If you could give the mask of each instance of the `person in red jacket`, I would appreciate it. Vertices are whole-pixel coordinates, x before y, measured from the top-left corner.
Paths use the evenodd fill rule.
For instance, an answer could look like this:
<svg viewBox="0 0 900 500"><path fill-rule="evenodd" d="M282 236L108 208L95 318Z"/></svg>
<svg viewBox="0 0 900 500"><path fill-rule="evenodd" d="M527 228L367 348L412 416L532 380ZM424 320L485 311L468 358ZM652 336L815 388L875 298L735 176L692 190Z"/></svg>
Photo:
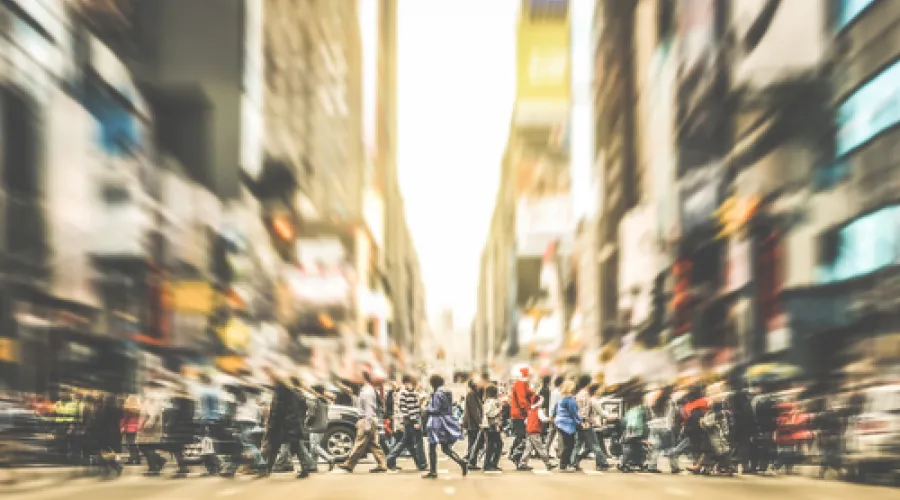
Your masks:
<svg viewBox="0 0 900 500"><path fill-rule="evenodd" d="M527 436L523 453L517 467L521 471L529 471L533 469L528 466L528 461L533 451L537 453L539 457L544 463L548 472L555 467L552 463L546 447L543 441L543 437L544 423L549 421L549 417L542 407L543 399L536 394L533 398L533 402L529 409L526 421L526 432Z"/></svg>
<svg viewBox="0 0 900 500"><path fill-rule="evenodd" d="M140 402L136 396L129 396L124 403L123 414L120 423L120 432L125 436L125 440L129 451L129 458L126 464L133 465L138 465L141 463L139 450L136 442L137 434L140 429Z"/></svg>
<svg viewBox="0 0 900 500"><path fill-rule="evenodd" d="M527 366L520 369L520 377L514 384L510 393L509 401L510 407L510 417L514 439L510 449L509 459L517 465L521 460L527 434L525 422L530 408L534 393L529 384L530 370Z"/></svg>

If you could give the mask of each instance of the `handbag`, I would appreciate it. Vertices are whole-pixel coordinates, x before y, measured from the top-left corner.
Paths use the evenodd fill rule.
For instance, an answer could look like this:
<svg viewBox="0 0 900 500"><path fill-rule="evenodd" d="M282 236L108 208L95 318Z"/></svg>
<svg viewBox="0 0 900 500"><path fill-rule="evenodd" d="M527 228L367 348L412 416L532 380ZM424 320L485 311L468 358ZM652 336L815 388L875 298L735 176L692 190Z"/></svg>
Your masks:
<svg viewBox="0 0 900 500"><path fill-rule="evenodd" d="M200 455L210 455L215 454L215 447L212 438L208 437L201 438L200 447Z"/></svg>

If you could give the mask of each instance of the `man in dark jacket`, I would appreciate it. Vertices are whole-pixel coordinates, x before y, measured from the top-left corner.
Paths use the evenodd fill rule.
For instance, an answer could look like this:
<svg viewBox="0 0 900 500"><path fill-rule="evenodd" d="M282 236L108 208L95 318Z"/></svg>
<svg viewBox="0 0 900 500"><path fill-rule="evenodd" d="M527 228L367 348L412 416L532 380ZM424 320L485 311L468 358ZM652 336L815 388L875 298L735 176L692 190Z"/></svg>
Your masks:
<svg viewBox="0 0 900 500"><path fill-rule="evenodd" d="M727 405L731 410L734 420L732 437L735 453L735 464L740 464L743 471L751 471L752 441L757 431L752 402L750 396L746 391L743 382L736 377L729 382L732 392L728 398Z"/></svg>
<svg viewBox="0 0 900 500"><path fill-rule="evenodd" d="M469 470L478 470L477 461L481 450L484 444L484 437L481 432L481 424L483 416L483 383L474 379L470 379L468 383L468 391L466 395L462 427L466 432L468 444L467 459L469 466Z"/></svg>
<svg viewBox="0 0 900 500"><path fill-rule="evenodd" d="M195 434L194 422L195 406L194 401L186 391L184 387L178 387L172 399L172 405L164 417L165 446L175 457L178 469L174 477L184 477L191 472L184 461L184 451L186 446L193 441Z"/></svg>
<svg viewBox="0 0 900 500"><path fill-rule="evenodd" d="M278 379L275 384L269 417L266 425L265 446L264 444L267 469L262 475L270 474L276 462L277 456L282 444L288 444L291 454L296 454L301 464L301 471L296 477L305 478L309 476L308 459L306 450L302 445L301 440L306 411L305 402L285 380Z"/></svg>

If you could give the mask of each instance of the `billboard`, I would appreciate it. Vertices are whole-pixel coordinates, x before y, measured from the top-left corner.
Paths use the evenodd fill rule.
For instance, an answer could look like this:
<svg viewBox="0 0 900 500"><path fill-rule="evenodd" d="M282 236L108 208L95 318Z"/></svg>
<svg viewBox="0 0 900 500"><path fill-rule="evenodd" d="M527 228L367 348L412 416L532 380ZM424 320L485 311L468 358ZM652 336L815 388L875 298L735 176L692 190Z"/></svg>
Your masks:
<svg viewBox="0 0 900 500"><path fill-rule="evenodd" d="M516 120L520 123L554 123L566 119L570 92L570 38L567 8L567 2L551 1L525 1L517 33L517 65Z"/></svg>
<svg viewBox="0 0 900 500"><path fill-rule="evenodd" d="M555 240L563 239L563 245L567 250L571 245L575 227L573 207L570 197L566 195L559 195L530 199L524 198L519 201L516 211L516 218L517 252L519 256L539 256L543 255L548 245Z"/></svg>

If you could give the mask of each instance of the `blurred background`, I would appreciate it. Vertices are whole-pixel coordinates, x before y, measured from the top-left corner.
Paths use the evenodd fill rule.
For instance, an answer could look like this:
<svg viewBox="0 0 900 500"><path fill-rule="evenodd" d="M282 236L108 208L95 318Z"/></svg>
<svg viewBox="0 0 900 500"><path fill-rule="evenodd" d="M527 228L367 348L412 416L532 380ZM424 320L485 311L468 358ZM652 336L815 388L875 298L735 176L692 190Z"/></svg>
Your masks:
<svg viewBox="0 0 900 500"><path fill-rule="evenodd" d="M0 392L51 402L71 391L135 394L149 381L195 379L202 373L262 383L271 369L341 389L361 384L364 371L389 380L438 372L461 382L473 372L508 380L527 364L537 376L589 374L609 385L667 385L678 379L744 372L761 365L802 386L804 398L844 398L849 390L866 392L890 439L871 445L895 464L900 457L900 178L895 167L900 117L900 3L890 0L496 0L449 2L424 0L1 0L0 16Z"/></svg>

